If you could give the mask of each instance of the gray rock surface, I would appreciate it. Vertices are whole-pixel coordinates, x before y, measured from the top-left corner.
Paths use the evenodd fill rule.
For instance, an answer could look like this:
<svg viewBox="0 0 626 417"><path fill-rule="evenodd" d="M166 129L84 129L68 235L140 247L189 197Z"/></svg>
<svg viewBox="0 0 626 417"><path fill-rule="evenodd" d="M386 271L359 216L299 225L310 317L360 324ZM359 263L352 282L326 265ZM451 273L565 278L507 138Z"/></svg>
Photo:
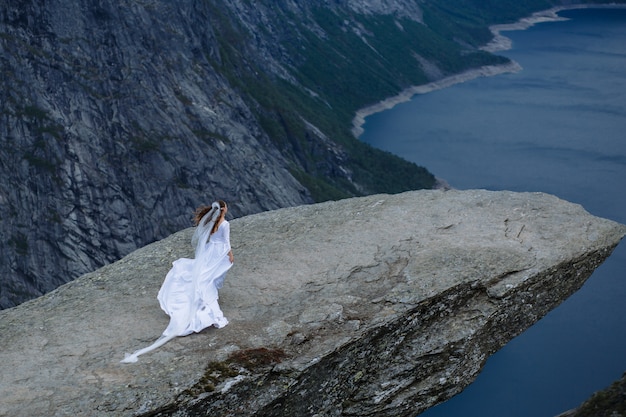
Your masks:
<svg viewBox="0 0 626 417"><path fill-rule="evenodd" d="M153 342L167 325L168 318L159 308L155 295L173 260L191 255L190 228L133 252L121 260L86 275L42 297L0 312L0 416L55 416L205 415L218 416L412 416L460 391L475 378L488 356L576 291L626 234L626 226L589 215L583 208L546 194L476 191L420 191L394 195L380 195L270 211L233 220L231 226L235 263L220 294L220 303L231 324L222 329L211 329L172 341L133 364L120 364L124 354Z"/></svg>

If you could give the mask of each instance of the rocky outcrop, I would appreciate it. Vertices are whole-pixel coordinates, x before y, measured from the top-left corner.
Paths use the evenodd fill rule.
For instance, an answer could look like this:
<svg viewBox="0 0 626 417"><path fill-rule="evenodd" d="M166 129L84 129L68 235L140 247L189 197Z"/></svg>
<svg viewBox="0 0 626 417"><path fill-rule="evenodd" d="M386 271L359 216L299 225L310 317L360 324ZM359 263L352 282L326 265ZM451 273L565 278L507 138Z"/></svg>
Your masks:
<svg viewBox="0 0 626 417"><path fill-rule="evenodd" d="M587 400L577 408L558 415L557 417L621 417L626 416L626 373L624 373L621 378L613 383L608 387L595 393Z"/></svg>
<svg viewBox="0 0 626 417"><path fill-rule="evenodd" d="M0 415L181 416L412 416L462 390L478 374L487 357L575 292L612 251L626 232L626 226L590 215L581 207L541 193L474 191L421 191L392 195L378 195L277 210L235 219L230 223L235 261L220 295L220 303L231 324L222 329L212 329L174 340L132 364L121 364L124 354L153 342L169 322L159 308L155 295L173 260L192 254L189 228L138 250L119 261L88 274L40 298L0 312Z"/></svg>

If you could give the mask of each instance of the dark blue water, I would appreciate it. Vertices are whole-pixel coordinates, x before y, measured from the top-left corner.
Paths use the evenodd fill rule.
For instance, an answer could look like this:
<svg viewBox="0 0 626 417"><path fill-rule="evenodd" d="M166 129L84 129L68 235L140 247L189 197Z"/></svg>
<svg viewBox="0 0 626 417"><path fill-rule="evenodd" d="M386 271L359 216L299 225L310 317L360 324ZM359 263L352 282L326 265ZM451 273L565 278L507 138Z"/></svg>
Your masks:
<svg viewBox="0 0 626 417"><path fill-rule="evenodd" d="M560 12L568 21L541 23L526 30L505 32L513 41L513 49L500 53L522 64L522 72L474 80L445 89L414 97L411 101L366 118L362 140L422 165L457 189L484 188L494 190L543 191L580 204L593 214L626 223L626 9L587 9ZM577 293L489 359L479 378L463 392L452 399L424 413L420 417L454 416L473 417L551 417L577 406L594 392L609 385L626 371L626 242L623 242Z"/></svg>

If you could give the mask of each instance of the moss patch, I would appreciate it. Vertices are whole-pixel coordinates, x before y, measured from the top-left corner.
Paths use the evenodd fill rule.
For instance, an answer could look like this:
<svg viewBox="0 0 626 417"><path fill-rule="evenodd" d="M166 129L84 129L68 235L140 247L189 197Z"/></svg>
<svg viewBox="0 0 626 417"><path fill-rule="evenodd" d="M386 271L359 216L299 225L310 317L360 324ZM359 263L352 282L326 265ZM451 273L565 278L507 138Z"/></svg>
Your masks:
<svg viewBox="0 0 626 417"><path fill-rule="evenodd" d="M200 380L193 386L182 393L183 396L197 397L199 394L215 391L217 385L229 379L245 374L250 371L280 363L287 356L284 351L280 349L259 348L240 350L232 353L227 360L221 362L217 361L213 361L208 363Z"/></svg>

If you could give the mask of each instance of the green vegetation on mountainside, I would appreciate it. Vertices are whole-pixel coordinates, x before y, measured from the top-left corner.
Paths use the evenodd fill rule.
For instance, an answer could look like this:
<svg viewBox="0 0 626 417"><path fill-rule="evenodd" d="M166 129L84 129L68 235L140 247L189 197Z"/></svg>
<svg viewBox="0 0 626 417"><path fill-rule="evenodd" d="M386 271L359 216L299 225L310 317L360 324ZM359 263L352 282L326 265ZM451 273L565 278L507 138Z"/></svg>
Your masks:
<svg viewBox="0 0 626 417"><path fill-rule="evenodd" d="M413 189L433 188L435 177L424 168L389 153L374 149L351 135L352 120L357 110L399 93L405 88L430 82L420 62L427 62L443 76L482 66L506 63L508 59L477 50L491 39L490 24L516 20L535 11L550 8L552 3L545 0L530 0L521 4L510 1L457 0L453 1L435 0L421 4L424 23L388 15L340 14L339 9L314 8L309 20L303 20L278 6L276 12L284 16L285 25L279 29L281 48L288 56L290 74L297 82L289 82L267 73L248 57L252 52L247 44L252 35L232 23L216 9L219 18L214 21L222 35L219 68L240 91L258 104L255 111L265 131L292 163L292 174L309 189L317 201L381 192L394 193ZM323 135L341 147L325 146L313 138L310 124L321 130ZM337 166L346 167L349 172L337 172Z"/></svg>

